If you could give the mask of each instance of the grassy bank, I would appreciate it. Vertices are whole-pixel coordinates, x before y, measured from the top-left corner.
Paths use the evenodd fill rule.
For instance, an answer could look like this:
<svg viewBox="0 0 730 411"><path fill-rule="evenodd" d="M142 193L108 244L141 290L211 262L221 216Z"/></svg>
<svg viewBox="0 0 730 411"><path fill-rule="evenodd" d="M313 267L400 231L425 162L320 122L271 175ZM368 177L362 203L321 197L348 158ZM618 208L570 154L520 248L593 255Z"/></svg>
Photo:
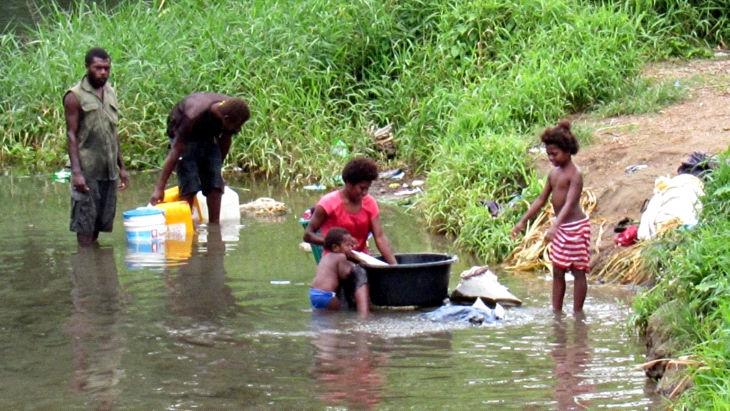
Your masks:
<svg viewBox="0 0 730 411"><path fill-rule="evenodd" d="M730 226L730 150L722 158L721 167L713 172L705 187L704 206L699 225L690 230L677 231L655 243L647 255L652 271L658 274L658 284L648 292L639 296L633 304L636 312L634 320L640 330L645 330L652 316L656 322L666 325L666 345L673 347L673 358L688 354L705 365L687 370L695 385L682 397L676 408L691 409L730 409L730 254L728 250L728 236Z"/></svg>
<svg viewBox="0 0 730 411"><path fill-rule="evenodd" d="M227 164L293 184L331 180L346 159L331 155L331 148L341 139L351 155L366 154L385 160L375 149L366 129L393 123L398 152L394 162L428 174L428 192L418 204L433 229L454 237L463 248L489 261L499 261L510 251L509 229L541 186L527 155L540 129L573 112L598 109L607 114L647 111L677 96L673 86L648 84L636 77L645 61L670 56L691 56L728 41L729 32L727 0L592 0L546 0L538 2L483 0L318 0L244 1L222 0L130 1L106 13L87 5L70 12L45 10L45 20L24 39L12 34L0 35L0 167L20 172L56 170L67 162L61 95L83 75L83 54L90 46L103 46L113 55L113 79L121 105L120 137L128 166L133 169L158 168L166 152L165 119L175 101L193 91L214 91L240 96L249 101L254 116L234 140ZM726 221L690 232L658 249L673 254L715 245L704 242L728 229ZM639 319L646 317L673 287L668 281L639 302ZM716 288L700 281L687 299L706 310ZM728 391L725 385L699 384L693 398L707 398ZM728 303L712 303L712 322L728 324ZM505 206L501 216L493 219L483 204L490 200ZM696 322L698 332L717 342L703 322ZM726 191L719 187L711 194L727 202ZM659 266L683 275L692 270ZM656 261L671 261L666 253Z"/></svg>
<svg viewBox="0 0 730 411"><path fill-rule="evenodd" d="M345 159L331 155L331 148L341 139L352 154L379 155L366 131L371 126L393 124L398 148L396 162L429 174L429 193L420 204L433 229L454 236L467 249L493 261L501 259L512 246L506 232L525 205L519 198L533 198L539 184L525 155L538 130L569 113L600 107L611 113L645 110L672 88L644 84L636 77L646 58L674 50L656 46L671 38L680 50L692 49L688 37L697 42L724 36L726 25L720 17L703 33L680 31L683 13L673 12L664 17L659 2L551 0L536 2L484 0L420 0L397 2L387 0L235 1L184 0L173 2L128 1L109 13L86 5L69 13L59 10L45 11L46 18L28 40L8 34L0 37L0 166L21 171L50 171L67 163L61 96L83 73L83 52L94 44L106 47L113 57L113 78L121 105L120 133L127 164L132 169L158 168L166 152L165 119L174 102L190 92L206 90L241 96L250 102L254 117L234 140L228 165L293 184L316 181L330 182ZM481 200L513 204L500 219L487 218ZM692 20L699 24L711 10L707 8ZM676 2L677 8L685 11L688 3Z"/></svg>
<svg viewBox="0 0 730 411"><path fill-rule="evenodd" d="M0 116L1 160L3 167L49 170L66 163L61 94L83 73L82 58L86 48L100 43L113 55L113 74L123 114L119 132L130 169L158 168L168 146L163 127L167 113L177 99L193 91L210 90L242 96L251 103L253 117L233 143L229 165L296 183L337 175L343 160L330 154L334 142L344 140L351 154L377 155L365 130L372 125L394 124L399 161L421 171L433 171L423 209L436 230L457 236L468 249L497 260L510 246L504 232L510 221L483 220L473 216L474 199L485 197L504 204L517 194L533 192L536 182L524 153L535 125L544 126L569 113L611 101L624 92L626 80L635 77L644 60L635 18L613 7L562 0L536 2L464 0L395 2L383 0L349 2L342 0L252 2L185 0L159 6L145 2L128 2L107 15L93 8L50 13L28 42L7 34L0 39ZM463 172L464 178L449 171L455 166ZM494 248L484 246L498 240Z"/></svg>

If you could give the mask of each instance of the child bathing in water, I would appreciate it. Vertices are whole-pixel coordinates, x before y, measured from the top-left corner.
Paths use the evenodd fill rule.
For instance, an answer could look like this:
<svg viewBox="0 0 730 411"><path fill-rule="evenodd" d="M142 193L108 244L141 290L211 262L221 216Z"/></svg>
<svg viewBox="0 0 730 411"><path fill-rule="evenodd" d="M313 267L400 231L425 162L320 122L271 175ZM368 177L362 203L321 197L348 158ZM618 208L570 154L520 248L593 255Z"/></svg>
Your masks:
<svg viewBox="0 0 730 411"><path fill-rule="evenodd" d="M515 237L525 229L526 223L538 213L550 196L555 218L545 237L550 243L549 253L553 268L552 309L558 312L562 311L563 301L566 287L565 278L566 271L571 271L574 277L574 294L573 309L575 313L582 311L587 292L586 273L589 269L591 232L589 219L582 210L579 201L582 193L583 183L581 172L572 161L572 156L578 152L579 145L571 130L569 121L560 121L556 127L546 129L540 137L545 146L548 158L554 167L549 174L543 191L512 230L512 236Z"/></svg>
<svg viewBox="0 0 730 411"><path fill-rule="evenodd" d="M361 317L366 317L369 313L369 288L367 284L367 277L364 269L348 260L348 256L351 252L355 241L348 231L340 227L333 227L328 232L324 240L324 247L326 252L318 264L315 277L312 282L310 290L310 300L313 308L336 310L340 309L341 303L335 292L343 280L353 277L355 285L354 297L357 310Z"/></svg>

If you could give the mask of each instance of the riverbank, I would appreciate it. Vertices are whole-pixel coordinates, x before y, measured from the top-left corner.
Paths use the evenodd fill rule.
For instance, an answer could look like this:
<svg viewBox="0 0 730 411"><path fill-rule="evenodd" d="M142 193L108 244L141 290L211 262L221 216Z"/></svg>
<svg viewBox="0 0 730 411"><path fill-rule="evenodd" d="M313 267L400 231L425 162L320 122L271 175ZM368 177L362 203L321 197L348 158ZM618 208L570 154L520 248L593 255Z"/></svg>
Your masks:
<svg viewBox="0 0 730 411"><path fill-rule="evenodd" d="M654 181L658 176L674 176L680 164L695 151L722 156L720 165L705 182L704 209L698 226L692 230L674 232L645 246L642 253L651 288L638 294L634 303L635 312L632 323L647 343L647 376L660 381L657 386L657 392L675 402L674 407L681 409L723 409L728 407L730 368L727 361L730 356L726 343L730 330L730 270L730 256L725 245L730 231L729 208L730 166L727 162L730 145L730 131L727 120L730 116L730 58L723 52L713 59L649 64L644 70L644 77L652 81L662 81L682 88L681 101L664 107L656 112L638 115L605 117L592 115L577 116L575 122L593 131L593 141L584 147L575 158L585 174L585 186L596 194L597 206L592 218L595 227L604 227L602 238L595 238L599 251L595 271L601 269L600 262L619 248L612 241L614 226L625 216L639 222L642 204L652 196ZM544 159L537 162L539 170L547 170L549 165ZM626 168L633 165L647 166L628 174Z"/></svg>
<svg viewBox="0 0 730 411"><path fill-rule="evenodd" d="M29 42L9 34L0 36L0 167L21 171L56 170L66 162L64 126L60 97L81 76L83 55L92 39L105 38L114 62L112 71L121 106L120 134L128 168L140 170L159 168L168 143L163 131L168 110L182 95L206 89L245 97L255 115L234 140L228 167L296 186L318 182L333 185L345 159L338 154L374 156L386 167L407 166L415 176L427 175L424 196L416 203L432 230L451 236L461 248L490 263L502 260L515 245L508 232L526 206L523 200L534 198L542 185L530 153L540 129L574 113L590 111L610 115L650 112L684 97L685 82L662 78L652 82L638 77L647 61L674 55L706 55L729 36L722 0L695 7L678 3L665 9L629 1L616 3L552 0L536 3L489 1L347 2L343 0L296 1L210 2L183 0L176 2L129 1L110 14L82 7L72 13L49 13ZM685 115L706 113L702 95L682 111L667 109L676 123L658 118L654 128L637 126L631 117L602 124L577 117L588 179L596 178L596 186L623 172L619 161L631 160L641 164L652 152L666 153L667 142L688 135L704 142L694 131L707 120L684 124ZM649 193L637 188L637 181L662 170L653 164L617 189L606 188L600 198L607 221L636 211L634 203ZM392 123L396 156L379 152L367 130ZM495 219L484 203L513 204ZM683 161L668 155L665 164ZM637 194L631 201L619 199L627 194Z"/></svg>

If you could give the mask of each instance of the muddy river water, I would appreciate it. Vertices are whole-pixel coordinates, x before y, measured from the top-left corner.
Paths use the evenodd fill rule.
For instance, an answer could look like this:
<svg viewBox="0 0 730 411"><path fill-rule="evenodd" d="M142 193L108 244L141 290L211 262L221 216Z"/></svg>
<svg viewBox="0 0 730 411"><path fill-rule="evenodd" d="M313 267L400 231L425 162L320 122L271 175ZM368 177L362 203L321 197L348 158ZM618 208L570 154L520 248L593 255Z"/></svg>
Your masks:
<svg viewBox="0 0 730 411"><path fill-rule="evenodd" d="M134 174L131 187L120 195L114 233L102 234L99 248L78 251L73 233L68 232L69 184L52 182L49 176L0 177L0 353L0 409L110 408L135 409L345 408L428 409L577 409L592 408L647 409L659 404L638 365L644 360L642 346L626 327L631 291L611 286L590 285L584 317L553 315L549 308L550 284L543 274L517 276L499 273L502 280L525 306L508 310L506 320L486 326L436 323L424 319L422 311L375 311L369 320L359 320L352 311L323 315L311 311L307 292L315 267L312 257L298 248L302 233L297 216L322 193L286 191L260 183L230 178L228 182L245 202L266 196L285 202L293 212L272 221L243 218L239 226L225 226L221 237L203 231L193 241L173 244L162 253L127 245L120 213L148 202L153 174ZM390 205L381 204L383 225L397 253L430 251L459 254L459 262L452 267L450 290L457 284L460 271L479 263L453 249L448 241L427 234L418 218ZM572 304L569 285L566 308Z"/></svg>

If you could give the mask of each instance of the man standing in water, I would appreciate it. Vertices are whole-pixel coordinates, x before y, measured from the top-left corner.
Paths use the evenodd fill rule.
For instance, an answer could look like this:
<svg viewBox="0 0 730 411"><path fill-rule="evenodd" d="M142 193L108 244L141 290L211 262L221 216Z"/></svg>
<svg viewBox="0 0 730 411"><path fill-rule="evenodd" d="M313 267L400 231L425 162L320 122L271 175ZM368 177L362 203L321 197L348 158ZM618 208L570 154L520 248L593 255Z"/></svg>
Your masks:
<svg viewBox="0 0 730 411"><path fill-rule="evenodd" d="M68 141L68 151L72 173L70 230L76 232L79 245L87 246L97 241L100 231L111 232L116 210L116 200L117 188L124 190L130 182L123 161L117 132L118 108L116 94L108 82L111 66L111 58L105 50L100 48L91 48L85 57L86 74L81 81L66 91L63 99Z"/></svg>
<svg viewBox="0 0 730 411"><path fill-rule="evenodd" d="M163 201L165 185L173 169L177 167L177 172L181 196L192 206L196 192L201 191L206 197L210 223L219 223L221 200L224 187L224 182L221 175L221 168L230 148L232 135L237 134L251 115L248 106L242 99L215 93L195 93L186 97L175 105L168 118L167 133L170 140L170 150L164 162L161 174L149 202L153 205Z"/></svg>

